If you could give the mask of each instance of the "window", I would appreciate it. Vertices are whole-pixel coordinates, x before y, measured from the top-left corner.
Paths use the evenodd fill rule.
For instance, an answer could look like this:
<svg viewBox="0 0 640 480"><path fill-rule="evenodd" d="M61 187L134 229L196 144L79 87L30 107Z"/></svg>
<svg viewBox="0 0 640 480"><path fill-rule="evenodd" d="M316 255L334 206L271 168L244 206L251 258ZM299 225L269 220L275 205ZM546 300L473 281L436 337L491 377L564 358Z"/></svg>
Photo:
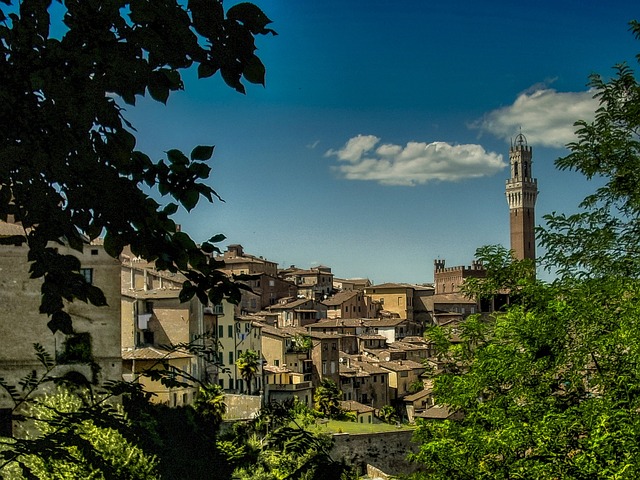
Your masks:
<svg viewBox="0 0 640 480"><path fill-rule="evenodd" d="M84 277L85 281L89 284L93 284L93 268L81 268L80 270L80 274Z"/></svg>
<svg viewBox="0 0 640 480"><path fill-rule="evenodd" d="M274 365L277 367L278 367L280 362L279 363L279 359L275 359L274 361Z"/></svg>
<svg viewBox="0 0 640 480"><path fill-rule="evenodd" d="M12 431L12 408L2 408L0 411L0 437L11 437L13 432Z"/></svg>
<svg viewBox="0 0 640 480"><path fill-rule="evenodd" d="M219 338L223 338L223 336L224 330L223 325L219 325L218 328L218 336Z"/></svg>
<svg viewBox="0 0 640 480"><path fill-rule="evenodd" d="M154 332L152 331L146 330L144 331L143 332L143 340L144 344L150 344L150 345L154 344Z"/></svg>
<svg viewBox="0 0 640 480"><path fill-rule="evenodd" d="M228 356L229 362L227 362L231 365L232 365L234 361L233 360L233 353L231 350L229 353L228 351Z"/></svg>
<svg viewBox="0 0 640 480"><path fill-rule="evenodd" d="M381 377L381 383L384 383L385 381L385 377L383 374Z"/></svg>
<svg viewBox="0 0 640 480"><path fill-rule="evenodd" d="M406 371L402 371L404 372L400 372L400 376L403 377L408 377L408 372Z"/></svg>
<svg viewBox="0 0 640 480"><path fill-rule="evenodd" d="M373 382L376 383L377 383L377 376L375 375L373 375Z"/></svg>
<svg viewBox="0 0 640 480"><path fill-rule="evenodd" d="M331 361L330 364L331 369L331 373L334 374L336 373L336 363L335 361Z"/></svg>
<svg viewBox="0 0 640 480"><path fill-rule="evenodd" d="M237 357L235 358L240 358L242 354L242 350L238 350L237 353Z"/></svg>
<svg viewBox="0 0 640 480"><path fill-rule="evenodd" d="M337 350L337 344L336 342L332 342L331 347L331 348L333 351Z"/></svg>
<svg viewBox="0 0 640 480"><path fill-rule="evenodd" d="M99 254L99 250L97 249L91 249L91 255L93 256L97 256Z"/></svg>
<svg viewBox="0 0 640 480"><path fill-rule="evenodd" d="M89 363L93 360L92 355L91 335L87 332L86 332L72 334L67 336L64 342L64 349L57 354L57 361L62 364L71 363Z"/></svg>
<svg viewBox="0 0 640 480"><path fill-rule="evenodd" d="M362 420L364 420L362 416L360 416L360 423L364 423L364 421Z"/></svg>
<svg viewBox="0 0 640 480"><path fill-rule="evenodd" d="M219 386L223 389L224 389L224 379L222 378L221 377L218 381Z"/></svg>
<svg viewBox="0 0 640 480"><path fill-rule="evenodd" d="M228 325L228 336L229 338L233 338L233 327L232 325Z"/></svg>
<svg viewBox="0 0 640 480"><path fill-rule="evenodd" d="M145 301L145 313L150 314L154 313L153 312L154 302L150 301Z"/></svg>
<svg viewBox="0 0 640 480"><path fill-rule="evenodd" d="M327 374L327 361L323 361L322 364L322 374L325 375Z"/></svg>

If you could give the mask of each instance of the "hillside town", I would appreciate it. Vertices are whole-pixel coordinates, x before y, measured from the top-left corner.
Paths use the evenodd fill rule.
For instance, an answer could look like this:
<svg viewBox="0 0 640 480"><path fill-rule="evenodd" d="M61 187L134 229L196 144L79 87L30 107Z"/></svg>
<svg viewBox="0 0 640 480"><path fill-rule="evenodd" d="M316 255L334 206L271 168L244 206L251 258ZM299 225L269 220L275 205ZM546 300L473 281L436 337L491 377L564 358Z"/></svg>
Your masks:
<svg viewBox="0 0 640 480"><path fill-rule="evenodd" d="M103 289L108 305L98 308L76 301L67 306L74 323L74 333L68 336L58 331L52 335L38 310L40 299L40 282L29 278L29 264L24 246L1 245L3 319L0 323L0 370L5 381L16 383L37 366L31 346L35 341L56 356L60 375L72 369L93 384L122 379L141 383L154 401L174 408L193 404L197 393L195 384L171 388L140 373L156 368L167 368L199 381L219 385L229 400L228 418L248 416L269 402L293 399L313 408L314 390L326 379L333 381L342 392L341 407L361 423L374 423L382 408L390 404L402 420L413 423L416 418L439 420L456 414L436 402L431 391L431 377L439 368L432 346L422 334L431 325L450 326L455 341L455 326L472 314L490 312L500 305L484 304L464 295L460 288L467 278L482 278L486 273L482 264L474 260L467 266L447 266L444 259L434 260L433 284L373 283L365 278L337 278L329 266L298 267L293 265L283 268L262 256L246 252L241 244L228 245L215 259L225 264L222 271L246 285L240 302L203 305L197 298L182 302L179 296L185 280L181 275L162 271L125 250L118 260L108 255L100 241L94 241L81 253L62 246L58 250L78 257L85 280ZM510 148L511 176L505 186L511 217L511 248L519 259L535 257L533 228L537 183L531 176L532 151L521 133ZM246 351L256 352L259 360L256 375L248 380L240 374L237 363ZM10 407L6 395L0 398L0 419L2 433L11 431ZM0 225L2 237L21 234L22 226L6 221ZM15 329L10 319L19 316L28 328Z"/></svg>

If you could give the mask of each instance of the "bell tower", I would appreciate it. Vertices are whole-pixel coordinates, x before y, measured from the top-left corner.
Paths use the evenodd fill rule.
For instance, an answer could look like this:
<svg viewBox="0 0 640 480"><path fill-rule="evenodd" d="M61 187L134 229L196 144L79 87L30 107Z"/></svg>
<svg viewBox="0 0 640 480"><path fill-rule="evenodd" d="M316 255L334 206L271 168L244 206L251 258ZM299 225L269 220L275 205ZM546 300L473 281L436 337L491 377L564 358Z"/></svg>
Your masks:
<svg viewBox="0 0 640 480"><path fill-rule="evenodd" d="M530 259L535 260L535 204L538 192L537 187L537 179L533 178L532 169L532 148L527 145L526 137L520 132L512 142L509 152L511 173L510 177L506 182L506 196L510 211L510 231L511 249L514 253L516 259Z"/></svg>

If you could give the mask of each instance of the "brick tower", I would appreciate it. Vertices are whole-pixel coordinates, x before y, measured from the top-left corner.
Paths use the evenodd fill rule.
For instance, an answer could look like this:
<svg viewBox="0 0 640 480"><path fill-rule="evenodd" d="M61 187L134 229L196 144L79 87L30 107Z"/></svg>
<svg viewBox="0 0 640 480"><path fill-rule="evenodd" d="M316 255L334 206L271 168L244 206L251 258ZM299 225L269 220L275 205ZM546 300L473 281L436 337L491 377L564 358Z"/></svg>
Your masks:
<svg viewBox="0 0 640 480"><path fill-rule="evenodd" d="M510 229L511 249L514 253L516 259L535 259L535 204L538 192L537 187L537 179L533 178L532 169L532 148L528 146L525 136L520 132L512 143L509 152L511 171L511 177L506 182L506 196L510 211Z"/></svg>

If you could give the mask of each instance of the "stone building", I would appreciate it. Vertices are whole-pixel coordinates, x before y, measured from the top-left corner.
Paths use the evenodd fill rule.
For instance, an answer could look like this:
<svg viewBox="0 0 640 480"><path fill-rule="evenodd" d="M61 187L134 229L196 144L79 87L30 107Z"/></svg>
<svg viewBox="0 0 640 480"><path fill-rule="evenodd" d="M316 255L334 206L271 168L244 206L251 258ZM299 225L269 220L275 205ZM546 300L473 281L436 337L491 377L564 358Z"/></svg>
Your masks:
<svg viewBox="0 0 640 480"><path fill-rule="evenodd" d="M525 137L521 132L516 137L510 148L509 152L511 171L511 176L506 182L506 196L510 212L510 231L511 249L514 253L515 258L520 260L525 259L535 260L535 205L538 193L537 184L537 179L533 178L532 165L532 148L528 145Z"/></svg>
<svg viewBox="0 0 640 480"><path fill-rule="evenodd" d="M414 289L412 285L401 283L384 283L386 284L373 285L364 289L364 295L370 297L372 301L381 303L382 310L396 314L401 318L413 321L413 311Z"/></svg>
<svg viewBox="0 0 640 480"><path fill-rule="evenodd" d="M236 244L229 245L223 255L216 257L216 260L224 262L224 266L220 270L230 275L251 275L264 273L273 276L277 276L277 263L273 262L261 257L245 254L242 245Z"/></svg>
<svg viewBox="0 0 640 480"><path fill-rule="evenodd" d="M291 282L297 286L299 295L305 298L320 301L329 297L333 290L333 275L330 268L325 266L314 267L308 270L298 269L293 266L288 269L282 270L279 274L282 278Z"/></svg>
<svg viewBox="0 0 640 480"><path fill-rule="evenodd" d="M31 279L29 273L30 263L27 258L28 248L23 245L0 245L0 302L2 306L0 313L0 376L9 384L17 385L18 380L33 371L43 374L43 367L36 359L33 343L39 343L58 363L51 375L61 376L71 371L81 374L89 382L99 384L107 380L122 380L122 364L120 352L120 263L106 253L99 241L85 246L82 253L60 245L55 246L61 254L73 255L80 260L80 272L86 280L102 289L107 301L107 306L97 307L78 300L66 305L66 310L72 317L74 333L69 336L57 331L54 335L47 326L48 316L39 313L42 279ZM3 390L0 394L0 425L6 431L11 427L7 420L12 403ZM12 223L0 222L0 238L25 234L21 226Z"/></svg>
<svg viewBox="0 0 640 480"><path fill-rule="evenodd" d="M188 302L182 303L179 298L180 289L174 288L149 290L141 289L122 289L122 353L124 379L144 384L146 391L156 394L151 401L165 404L173 407L192 404L196 393L196 386L170 388L145 376L143 372L149 369L163 369L165 364L177 372L184 372L186 378L193 377L199 380L204 380L206 375L205 365L202 357L191 354L184 350L176 350L167 347L188 343L203 344L205 331L203 306L195 298Z"/></svg>

